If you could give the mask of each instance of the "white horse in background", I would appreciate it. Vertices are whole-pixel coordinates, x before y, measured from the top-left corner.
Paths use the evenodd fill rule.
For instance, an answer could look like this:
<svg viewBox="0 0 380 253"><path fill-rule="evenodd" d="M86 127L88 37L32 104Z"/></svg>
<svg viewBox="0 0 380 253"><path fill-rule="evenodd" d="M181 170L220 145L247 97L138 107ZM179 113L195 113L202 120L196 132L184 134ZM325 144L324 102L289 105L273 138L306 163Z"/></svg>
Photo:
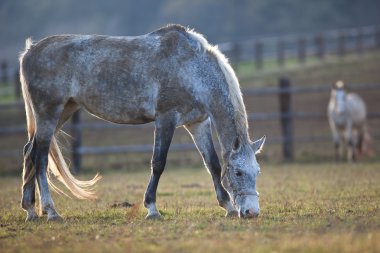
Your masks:
<svg viewBox="0 0 380 253"><path fill-rule="evenodd" d="M364 142L367 135L366 118L367 115L366 106L362 98L354 93L347 93L345 89L343 81L338 81L332 89L330 99L328 106L328 118L335 145L335 152L336 160L341 160L345 146L347 150L347 157L348 161L356 161L358 155L363 154Z"/></svg>

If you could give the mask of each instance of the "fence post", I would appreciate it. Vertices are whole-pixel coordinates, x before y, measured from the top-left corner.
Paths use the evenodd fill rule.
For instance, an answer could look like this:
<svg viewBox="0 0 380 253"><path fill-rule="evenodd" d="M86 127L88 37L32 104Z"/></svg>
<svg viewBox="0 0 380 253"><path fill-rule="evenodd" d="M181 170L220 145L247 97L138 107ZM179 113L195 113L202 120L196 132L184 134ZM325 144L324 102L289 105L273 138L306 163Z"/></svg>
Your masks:
<svg viewBox="0 0 380 253"><path fill-rule="evenodd" d="M80 111L78 111L73 114L72 119L72 135L73 139L72 144L72 153L73 167L73 171L74 173L78 173L81 169L81 156L80 149L82 142L82 135L80 125Z"/></svg>
<svg viewBox="0 0 380 253"><path fill-rule="evenodd" d="M320 34L315 37L316 52L316 56L322 61L325 55L325 51L324 38L322 34Z"/></svg>
<svg viewBox="0 0 380 253"><path fill-rule="evenodd" d="M234 65L233 63L236 72L238 71L238 67L240 62L240 55L241 51L240 44L237 42L236 41L233 45L233 57Z"/></svg>
<svg viewBox="0 0 380 253"><path fill-rule="evenodd" d="M359 28L357 29L356 38L356 50L358 54L361 54L363 51L363 32L361 28Z"/></svg>
<svg viewBox="0 0 380 253"><path fill-rule="evenodd" d="M6 83L8 82L8 65L6 60L3 60L1 63L1 82Z"/></svg>
<svg viewBox="0 0 380 253"><path fill-rule="evenodd" d="M258 40L255 44L254 48L255 64L256 69L262 69L263 65L263 44L259 41Z"/></svg>
<svg viewBox="0 0 380 253"><path fill-rule="evenodd" d="M15 95L18 100L21 96L21 88L20 77L20 73L18 69L15 72L14 76L15 94Z"/></svg>
<svg viewBox="0 0 380 253"><path fill-rule="evenodd" d="M290 92L291 84L288 78L279 78L279 87L280 91L279 96L279 101L281 117L281 124L283 143L283 156L285 161L292 161L294 157L293 152L293 132L292 111L292 107L291 90Z"/></svg>
<svg viewBox="0 0 380 253"><path fill-rule="evenodd" d="M301 37L298 40L298 58L299 62L303 64L304 62L305 64L306 58L306 42L305 38Z"/></svg>
<svg viewBox="0 0 380 253"><path fill-rule="evenodd" d="M345 34L346 33L343 32L339 33L338 38L338 54L340 57L344 57L346 52L346 41Z"/></svg>
<svg viewBox="0 0 380 253"><path fill-rule="evenodd" d="M378 49L380 48L380 28L377 28L374 33L375 41L375 48Z"/></svg>
<svg viewBox="0 0 380 253"><path fill-rule="evenodd" d="M281 39L279 39L277 45L277 62L279 66L283 66L284 65L285 49L285 44L283 40Z"/></svg>

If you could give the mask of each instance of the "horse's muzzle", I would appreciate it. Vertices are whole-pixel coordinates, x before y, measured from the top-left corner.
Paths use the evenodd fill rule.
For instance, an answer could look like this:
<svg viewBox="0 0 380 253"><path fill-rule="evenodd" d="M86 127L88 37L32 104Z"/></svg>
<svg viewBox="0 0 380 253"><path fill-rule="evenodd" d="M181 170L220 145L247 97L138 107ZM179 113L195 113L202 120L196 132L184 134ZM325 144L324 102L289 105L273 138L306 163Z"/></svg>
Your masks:
<svg viewBox="0 0 380 253"><path fill-rule="evenodd" d="M243 218L257 218L259 216L259 212L254 210L255 209L248 209L244 210L241 210L240 213L240 217Z"/></svg>

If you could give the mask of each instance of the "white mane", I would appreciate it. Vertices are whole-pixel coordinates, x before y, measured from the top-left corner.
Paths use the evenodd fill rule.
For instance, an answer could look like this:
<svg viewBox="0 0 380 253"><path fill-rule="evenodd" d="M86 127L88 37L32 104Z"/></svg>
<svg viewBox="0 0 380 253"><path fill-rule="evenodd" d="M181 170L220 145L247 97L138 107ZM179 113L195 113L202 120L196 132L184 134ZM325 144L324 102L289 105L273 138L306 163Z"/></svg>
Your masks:
<svg viewBox="0 0 380 253"><path fill-rule="evenodd" d="M187 32L196 39L199 43L199 49L203 49L211 52L217 59L218 63L224 74L226 80L228 84L229 92L229 97L233 105L235 112L236 121L238 125L239 129L247 131L248 127L248 124L246 115L246 111L241 92L239 83L234 71L230 65L228 60L223 53L219 50L217 45L212 45L208 43L204 36L196 32L192 29L187 29Z"/></svg>

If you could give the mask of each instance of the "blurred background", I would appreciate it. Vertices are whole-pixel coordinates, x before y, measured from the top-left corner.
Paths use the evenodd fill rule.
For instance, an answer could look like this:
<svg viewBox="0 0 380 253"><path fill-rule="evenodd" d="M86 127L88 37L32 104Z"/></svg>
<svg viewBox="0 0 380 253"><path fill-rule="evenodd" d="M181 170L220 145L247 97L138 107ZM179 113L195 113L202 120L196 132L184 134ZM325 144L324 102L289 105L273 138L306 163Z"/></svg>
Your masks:
<svg viewBox="0 0 380 253"><path fill-rule="evenodd" d="M294 161L299 162L334 162L334 148L326 116L331 85L338 80L343 80L349 89L362 96L367 105L369 130L371 137L367 156L361 159L378 159L380 130L379 108L380 104L380 2L376 0L322 0L318 1L288 0L196 0L189 1L173 0L107 0L81 0L26 0L22 1L0 0L0 173L21 173L23 146L26 142L25 118L18 79L18 55L22 51L27 37L38 40L49 35L67 33L119 35L138 35L150 32L169 23L177 23L193 28L204 35L210 43L219 45L220 50L227 55L240 80L249 117L251 138L258 138L266 133L268 142L260 159L265 159L271 162ZM101 121L83 111L65 126L65 131L72 136L61 141L66 148L66 155L75 170L88 170L149 168L153 139L153 126L149 124L142 126L121 126ZM187 133L182 129L178 129L168 156L170 166L198 166L202 163Z"/></svg>

